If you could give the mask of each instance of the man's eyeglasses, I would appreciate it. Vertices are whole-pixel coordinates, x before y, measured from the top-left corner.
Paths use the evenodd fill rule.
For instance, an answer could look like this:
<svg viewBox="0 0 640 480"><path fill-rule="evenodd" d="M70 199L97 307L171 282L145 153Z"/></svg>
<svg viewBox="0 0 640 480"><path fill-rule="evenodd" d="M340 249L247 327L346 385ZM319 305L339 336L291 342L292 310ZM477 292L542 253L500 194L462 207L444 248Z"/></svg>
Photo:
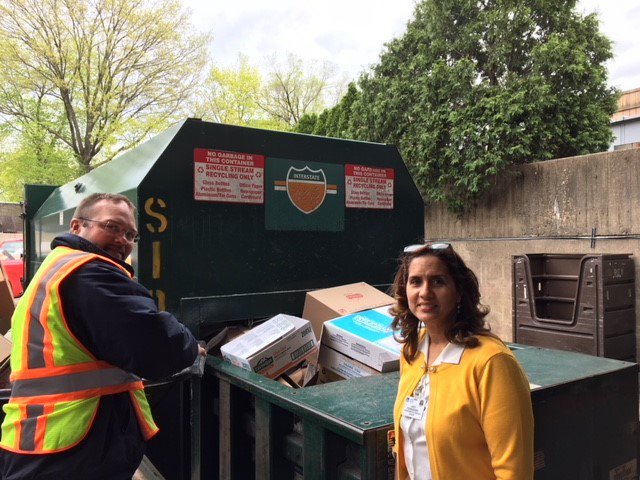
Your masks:
<svg viewBox="0 0 640 480"><path fill-rule="evenodd" d="M428 248L429 250L440 251L446 250L448 249L452 249L452 245L450 243L440 242L433 242L435 243L416 244L408 246L403 249L404 253L411 253L423 248Z"/></svg>
<svg viewBox="0 0 640 480"><path fill-rule="evenodd" d="M127 241L131 243L138 243L140 236L135 230L127 230L116 223L111 221L106 221L104 222L86 218L78 217L78 219L83 221L94 222L101 228L108 233L116 237L120 236L124 236Z"/></svg>

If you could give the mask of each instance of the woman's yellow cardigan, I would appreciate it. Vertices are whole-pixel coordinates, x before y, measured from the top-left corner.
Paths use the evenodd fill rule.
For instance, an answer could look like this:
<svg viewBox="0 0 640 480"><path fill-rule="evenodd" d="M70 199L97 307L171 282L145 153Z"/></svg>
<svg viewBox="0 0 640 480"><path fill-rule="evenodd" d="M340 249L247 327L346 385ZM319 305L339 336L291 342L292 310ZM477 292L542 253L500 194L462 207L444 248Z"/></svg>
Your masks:
<svg viewBox="0 0 640 480"><path fill-rule="evenodd" d="M433 480L529 480L533 478L533 417L529 385L524 373L511 351L498 339L491 336L478 335L479 345L474 348L465 348L459 364L443 364L430 368L430 395L427 414L426 433ZM420 352L411 365L402 357L400 363L401 376L394 411L397 462L400 480L405 479L407 475L403 452L403 440L400 428L400 418L406 398L411 395L426 369L425 356Z"/></svg>

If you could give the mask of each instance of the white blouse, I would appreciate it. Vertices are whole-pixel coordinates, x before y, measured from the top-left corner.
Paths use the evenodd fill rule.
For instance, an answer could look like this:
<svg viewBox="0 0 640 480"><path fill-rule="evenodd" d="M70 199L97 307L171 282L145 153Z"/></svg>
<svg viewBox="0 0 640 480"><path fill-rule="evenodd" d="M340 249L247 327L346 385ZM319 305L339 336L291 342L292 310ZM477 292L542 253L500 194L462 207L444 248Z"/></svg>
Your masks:
<svg viewBox="0 0 640 480"><path fill-rule="evenodd" d="M430 388L429 376L425 363L425 373L416 387L411 397L407 399L401 418L400 425L403 437L403 450L406 467L411 480L432 480L428 450L425 431ZM436 366L444 363L459 364L464 348L463 347L449 342L431 366ZM426 336L418 349L424 354L424 358L428 359L429 343ZM412 408L410 413L407 409ZM410 402L411 407L407 407Z"/></svg>

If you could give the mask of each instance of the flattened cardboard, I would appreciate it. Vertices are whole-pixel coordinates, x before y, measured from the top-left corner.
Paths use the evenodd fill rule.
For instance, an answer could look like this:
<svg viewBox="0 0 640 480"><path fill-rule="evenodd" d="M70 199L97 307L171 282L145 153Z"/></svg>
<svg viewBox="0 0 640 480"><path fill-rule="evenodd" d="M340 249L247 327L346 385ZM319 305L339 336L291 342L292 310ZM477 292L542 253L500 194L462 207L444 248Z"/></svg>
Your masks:
<svg viewBox="0 0 640 480"><path fill-rule="evenodd" d="M402 345L394 339L393 332L390 326L393 318L388 313L389 306L386 306L352 314L324 322L321 343L380 372L399 370L399 359Z"/></svg>
<svg viewBox="0 0 640 480"><path fill-rule="evenodd" d="M285 372L317 352L318 345L309 321L289 315L280 314L272 318L248 331L221 347L223 359L241 368L252 371L273 379Z"/></svg>
<svg viewBox="0 0 640 480"><path fill-rule="evenodd" d="M322 325L325 321L360 311L393 304L394 299L367 283L361 282L314 291L306 293L302 318L311 321L316 337L320 339L322 331Z"/></svg>
<svg viewBox="0 0 640 480"><path fill-rule="evenodd" d="M15 309L13 295L11 289L7 280L7 276L0 262L0 334L6 333L11 327L11 318Z"/></svg>
<svg viewBox="0 0 640 480"><path fill-rule="evenodd" d="M0 334L0 371L1 371L8 367L11 353L12 346L12 342L4 336Z"/></svg>

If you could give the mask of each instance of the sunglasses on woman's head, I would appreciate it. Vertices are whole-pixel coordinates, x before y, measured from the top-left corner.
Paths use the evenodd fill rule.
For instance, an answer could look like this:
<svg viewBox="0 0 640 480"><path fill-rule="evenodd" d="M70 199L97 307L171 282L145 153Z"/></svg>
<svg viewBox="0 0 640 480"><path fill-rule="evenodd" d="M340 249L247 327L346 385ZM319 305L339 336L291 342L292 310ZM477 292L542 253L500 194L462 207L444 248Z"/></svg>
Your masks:
<svg viewBox="0 0 640 480"><path fill-rule="evenodd" d="M453 249L450 243L440 242L433 242L435 243L418 244L410 245L404 248L403 253L411 253L423 248L427 248L434 251L441 251L449 249Z"/></svg>

